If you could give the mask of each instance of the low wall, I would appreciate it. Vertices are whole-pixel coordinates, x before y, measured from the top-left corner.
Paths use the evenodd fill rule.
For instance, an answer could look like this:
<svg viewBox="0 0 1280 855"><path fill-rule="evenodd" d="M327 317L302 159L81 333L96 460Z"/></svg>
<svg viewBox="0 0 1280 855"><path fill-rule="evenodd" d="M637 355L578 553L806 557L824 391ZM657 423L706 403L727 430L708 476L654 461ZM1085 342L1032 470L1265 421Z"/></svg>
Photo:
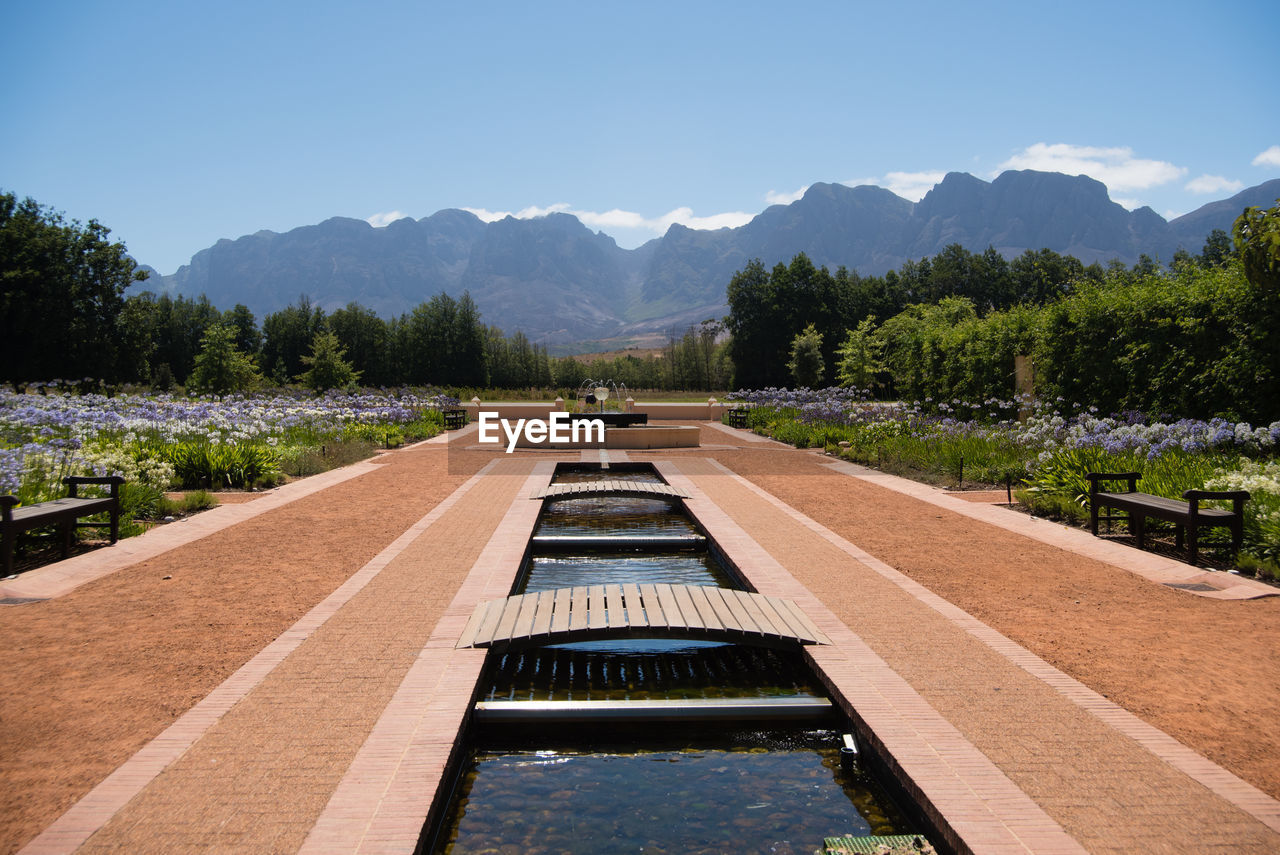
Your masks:
<svg viewBox="0 0 1280 855"><path fill-rule="evenodd" d="M729 406L720 402L649 403L632 401L625 407L630 411L647 414L650 421L719 421L723 413ZM496 412L500 418L508 419L531 418L547 419L552 411L569 409L573 402L478 402L472 401L461 404L468 412L470 421L477 421L479 411Z"/></svg>
<svg viewBox="0 0 1280 855"><path fill-rule="evenodd" d="M585 449L594 448L617 449L651 449L700 447L700 427L685 425L647 425L626 427L605 427L604 442L582 439L578 441L554 442L532 442L523 433L517 438L516 447L528 449Z"/></svg>

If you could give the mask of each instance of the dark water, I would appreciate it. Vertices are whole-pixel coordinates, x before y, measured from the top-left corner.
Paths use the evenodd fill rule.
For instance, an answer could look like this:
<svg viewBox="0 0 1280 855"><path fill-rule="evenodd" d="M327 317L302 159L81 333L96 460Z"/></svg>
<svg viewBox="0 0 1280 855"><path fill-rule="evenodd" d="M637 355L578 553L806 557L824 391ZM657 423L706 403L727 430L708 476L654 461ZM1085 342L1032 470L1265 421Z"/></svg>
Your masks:
<svg viewBox="0 0 1280 855"><path fill-rule="evenodd" d="M524 588L516 593L531 593L565 587L633 583L662 583L727 587L735 587L730 578L711 554L702 552L648 554L647 553L605 553L586 555L557 555L533 556L530 560Z"/></svg>
<svg viewBox="0 0 1280 855"><path fill-rule="evenodd" d="M671 534L696 534L697 530L690 519L670 501L658 499L623 497L590 497L550 501L546 506L535 530L535 535Z"/></svg>
<svg viewBox="0 0 1280 855"><path fill-rule="evenodd" d="M650 468L632 468L616 465L604 470L596 465L559 464L553 479L553 483L579 483L611 480L655 484L666 483Z"/></svg>
<svg viewBox="0 0 1280 855"><path fill-rule="evenodd" d="M482 700L629 700L722 698L825 697L819 687L808 680L808 670L795 652L708 642L630 639L622 641L581 642L508 652L496 657L489 687Z"/></svg>
<svg viewBox="0 0 1280 855"><path fill-rule="evenodd" d="M734 730L735 725L666 724L651 726L616 722L559 729L542 725L484 730L466 767L433 851L460 853L766 853L812 855L828 836L902 833L911 830L871 778L839 769L839 734L830 731ZM628 638L621 641L579 642L493 654L485 700L588 700L825 697L798 653L709 642ZM613 583L664 583L738 587L710 552L656 554L626 552L583 555L534 555L526 572L524 592ZM674 503L653 499L597 498L549 502L536 534L689 534L696 530ZM559 467L555 481L622 479L661 483L654 473Z"/></svg>
<svg viewBox="0 0 1280 855"><path fill-rule="evenodd" d="M873 782L839 771L837 733L819 731L781 735L765 732L724 734L715 741L693 747L674 744L615 750L607 746L562 749L548 743L540 750L492 750L476 752L464 774L461 796L438 850L449 853L511 852L530 853L790 853L811 855L827 836L901 833L908 830Z"/></svg>

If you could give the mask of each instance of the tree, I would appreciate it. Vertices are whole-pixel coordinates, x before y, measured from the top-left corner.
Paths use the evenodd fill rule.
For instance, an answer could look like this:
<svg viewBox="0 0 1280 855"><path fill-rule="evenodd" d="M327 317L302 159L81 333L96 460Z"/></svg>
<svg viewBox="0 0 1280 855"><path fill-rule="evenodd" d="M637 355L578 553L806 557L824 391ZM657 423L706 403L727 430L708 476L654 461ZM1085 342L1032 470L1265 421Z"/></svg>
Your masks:
<svg viewBox="0 0 1280 855"><path fill-rule="evenodd" d="M735 273L727 287L727 301L731 311L726 321L731 334L731 357L735 368L734 383L738 388L757 388L769 385L776 371L773 361L780 354L774 336L770 333L771 325L770 320L776 313L773 286L770 275L759 259L754 259L742 270ZM776 330L775 320L771 327Z"/></svg>
<svg viewBox="0 0 1280 855"><path fill-rule="evenodd" d="M880 356L883 345L875 335L875 324L869 319L863 319L857 327L848 331L844 342L838 350L837 377L840 385L868 390L872 388L876 374L884 369Z"/></svg>
<svg viewBox="0 0 1280 855"><path fill-rule="evenodd" d="M67 224L60 213L47 210L29 197L20 202L11 193L0 193L0 378L13 381L90 377L112 380L119 379L121 358L116 326L124 305L124 291L133 283L147 279L147 273L138 269L123 243L108 241L109 229L92 219L86 226L76 221ZM132 358L125 354L126 361L132 368Z"/></svg>
<svg viewBox="0 0 1280 855"><path fill-rule="evenodd" d="M321 308L313 307L308 296L303 293L296 304L266 316L263 322L262 364L276 382L284 384L303 370L303 357L307 354L316 334L321 331L327 329L325 315Z"/></svg>
<svg viewBox="0 0 1280 855"><path fill-rule="evenodd" d="M352 301L344 308L336 310L328 317L328 325L348 354L347 358L353 368L359 372L364 383L375 386L393 384L402 378L392 370L389 350L392 338L390 327L374 311Z"/></svg>
<svg viewBox="0 0 1280 855"><path fill-rule="evenodd" d="M262 379L250 358L239 350L236 345L237 330L231 325L220 323L211 326L206 330L201 340L201 349L195 360L195 367L189 379L189 385L197 389L221 395L233 392L248 391L260 383Z"/></svg>
<svg viewBox="0 0 1280 855"><path fill-rule="evenodd" d="M453 320L452 342L453 346L453 374L449 382L464 386L481 387L488 385L489 375L485 345L485 330L480 318L480 312L469 292L464 292L457 304L457 310Z"/></svg>
<svg viewBox="0 0 1280 855"><path fill-rule="evenodd" d="M255 316L245 305L237 303L233 308L223 313L222 322L232 326L236 333L236 345L239 350L249 356L256 356L261 348L262 337L257 325Z"/></svg>
<svg viewBox="0 0 1280 855"><path fill-rule="evenodd" d="M1202 266L1224 266L1235 254L1230 234L1221 229L1214 229L1207 238L1200 256L1200 262Z"/></svg>
<svg viewBox="0 0 1280 855"><path fill-rule="evenodd" d="M352 386L358 381L360 375L345 358L345 351L334 332L323 331L316 334L312 342L310 355L302 357L302 361L309 369L297 377L299 382L318 392L330 389Z"/></svg>
<svg viewBox="0 0 1280 855"><path fill-rule="evenodd" d="M1243 263L1246 278L1254 285L1269 292L1273 295L1280 293L1280 198L1275 207L1265 211L1255 206L1247 207L1233 225L1233 236L1236 249Z"/></svg>
<svg viewBox="0 0 1280 855"><path fill-rule="evenodd" d="M816 388L821 384L825 371L825 366L821 351L823 335L817 331L815 325L811 323L793 339L791 347L791 360L786 364L797 386Z"/></svg>

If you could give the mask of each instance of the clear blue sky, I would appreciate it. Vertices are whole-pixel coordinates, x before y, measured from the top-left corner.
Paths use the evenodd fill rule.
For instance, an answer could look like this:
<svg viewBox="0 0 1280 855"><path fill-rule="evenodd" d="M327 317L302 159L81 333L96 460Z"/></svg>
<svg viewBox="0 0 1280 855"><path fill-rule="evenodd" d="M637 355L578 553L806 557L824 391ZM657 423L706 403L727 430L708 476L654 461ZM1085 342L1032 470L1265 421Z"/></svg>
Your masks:
<svg viewBox="0 0 1280 855"><path fill-rule="evenodd" d="M946 171L966 171L988 180L1006 168L1039 168L1094 175L1120 203L1174 216L1280 175L1280 3L1270 0L1045 3L679 2L292 2L69 2L44 0L0 5L0 40L6 67L0 90L0 187L85 221L96 217L141 261L169 274L203 247L261 229L283 231L338 215L378 221L463 206L485 217L566 209L630 247L658 234L673 220L699 227L737 224L816 181L876 183L916 200Z"/></svg>

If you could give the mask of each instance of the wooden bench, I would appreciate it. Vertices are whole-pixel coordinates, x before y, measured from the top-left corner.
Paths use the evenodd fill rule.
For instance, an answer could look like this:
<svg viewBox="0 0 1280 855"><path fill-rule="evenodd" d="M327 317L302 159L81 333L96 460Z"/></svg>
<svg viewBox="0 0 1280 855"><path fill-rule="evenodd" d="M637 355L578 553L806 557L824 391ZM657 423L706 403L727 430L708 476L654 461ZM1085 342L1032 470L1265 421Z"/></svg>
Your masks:
<svg viewBox="0 0 1280 855"><path fill-rule="evenodd" d="M68 557L73 532L76 527L109 527L111 544L117 542L119 534L119 489L124 480L121 476L94 477L90 476L71 476L63 479L70 491L67 497L25 506L18 506L18 499L12 495L0 496L0 514L2 518L0 537L4 576L13 575L13 560L16 538L19 533L32 529L55 525L60 526L62 538L62 558ZM79 496L78 490L81 485L109 485L109 495L100 497ZM109 514L109 522L77 523L79 518L105 512Z"/></svg>
<svg viewBox="0 0 1280 855"><path fill-rule="evenodd" d="M1127 520L1126 518L1099 514L1103 507L1126 512L1130 529L1137 538L1139 549L1145 546L1145 520L1149 517L1175 523L1177 547L1183 547L1185 529L1189 561L1193 566L1198 563L1198 529L1206 527L1228 527L1231 532L1232 551L1239 552L1243 537L1243 508L1250 495L1247 491L1220 491L1188 490L1183 493L1184 502L1137 491L1138 473L1088 473L1091 532L1097 537L1099 521ZM1127 492L1105 492L1098 486L1108 481L1125 481L1129 486ZM1200 501L1229 500L1233 506L1230 511L1212 507L1200 507Z"/></svg>

